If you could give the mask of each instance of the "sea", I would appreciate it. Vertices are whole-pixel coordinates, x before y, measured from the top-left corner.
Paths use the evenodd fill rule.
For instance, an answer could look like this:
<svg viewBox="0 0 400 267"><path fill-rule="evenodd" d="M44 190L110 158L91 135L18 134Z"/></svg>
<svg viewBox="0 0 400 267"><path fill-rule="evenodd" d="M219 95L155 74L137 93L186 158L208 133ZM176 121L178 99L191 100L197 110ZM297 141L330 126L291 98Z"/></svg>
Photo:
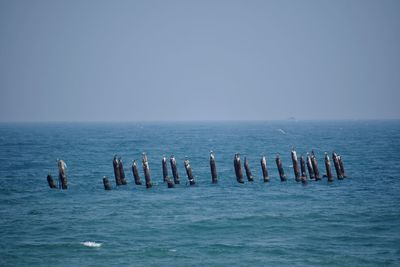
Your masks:
<svg viewBox="0 0 400 267"><path fill-rule="evenodd" d="M303 121L287 120L283 121L226 122L178 122L4 123L0 123L0 266L300 266L400 266L400 120ZM295 181L290 153L293 147L299 156L314 150L321 174L325 174L324 151L331 155L334 150L341 155L347 178L338 181L331 161L334 182L310 180L304 184ZM174 188L168 188L162 177L161 157L176 156L181 183ZM150 189L134 184L131 166L132 160L138 160L142 182L144 178L141 162L142 152L147 153L153 185ZM234 153L241 153L241 162L246 157L255 178L254 182L237 183L233 163ZM46 177L49 173L58 181L57 159L63 159L67 166L68 190L50 189ZM122 157L127 181L125 186L116 187L112 162L114 155ZM211 184L209 158L211 149L215 154L219 184ZM183 163L186 158L190 160L196 183L195 187L189 185ZM288 181L280 182L275 160L279 152ZM266 156L270 182L263 183L260 161L262 155ZM113 190L104 191L102 176L108 176ZM168 163L169 177L173 177Z"/></svg>

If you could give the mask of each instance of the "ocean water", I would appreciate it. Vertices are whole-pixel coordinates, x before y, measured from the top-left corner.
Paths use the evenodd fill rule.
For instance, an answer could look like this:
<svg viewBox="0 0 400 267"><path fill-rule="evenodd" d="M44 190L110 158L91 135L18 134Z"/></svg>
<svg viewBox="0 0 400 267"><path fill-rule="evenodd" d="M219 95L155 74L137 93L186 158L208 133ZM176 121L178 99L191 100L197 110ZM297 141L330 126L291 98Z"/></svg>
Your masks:
<svg viewBox="0 0 400 267"><path fill-rule="evenodd" d="M103 266L116 265L141 266L400 266L400 121L340 121L328 122L306 121L283 121L279 122L212 122L176 123L0 123L0 266ZM315 149L320 170L324 174L323 152L336 151L342 155L348 179L328 183L326 178L319 182L311 181L305 185L295 182L289 152L293 146L299 155ZM130 164L133 159L140 159L143 151L147 152L154 187L150 189L134 185ZM182 184L170 190L162 181L161 158L172 154L176 156ZM45 179L48 172L57 177L56 158L64 159L68 166L69 190L50 190ZM256 181L237 184L234 174L233 157L236 152L248 157ZM113 174L112 159L115 153L123 157L128 186L116 187ZM215 151L219 181L217 185L210 183L209 150ZM188 186L183 164L186 155L190 160L197 183L194 187ZM288 178L288 182L280 182L274 159L276 153L280 153ZM266 154L271 181L263 184L259 159L261 154ZM105 174L109 176L113 186L111 192L103 189L102 178ZM144 180L142 168L140 177Z"/></svg>

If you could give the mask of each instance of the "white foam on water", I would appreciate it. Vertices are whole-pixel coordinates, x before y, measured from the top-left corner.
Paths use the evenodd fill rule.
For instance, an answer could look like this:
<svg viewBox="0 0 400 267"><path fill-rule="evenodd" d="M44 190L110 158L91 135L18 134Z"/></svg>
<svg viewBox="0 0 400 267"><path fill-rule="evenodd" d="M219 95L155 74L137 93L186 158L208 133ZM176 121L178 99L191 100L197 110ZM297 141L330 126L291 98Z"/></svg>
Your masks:
<svg viewBox="0 0 400 267"><path fill-rule="evenodd" d="M102 243L98 243L90 241L84 241L86 242L81 242L82 245L88 247L93 247L97 248L102 246Z"/></svg>
<svg viewBox="0 0 400 267"><path fill-rule="evenodd" d="M178 250L174 249L171 249L168 251L172 252L176 252Z"/></svg>

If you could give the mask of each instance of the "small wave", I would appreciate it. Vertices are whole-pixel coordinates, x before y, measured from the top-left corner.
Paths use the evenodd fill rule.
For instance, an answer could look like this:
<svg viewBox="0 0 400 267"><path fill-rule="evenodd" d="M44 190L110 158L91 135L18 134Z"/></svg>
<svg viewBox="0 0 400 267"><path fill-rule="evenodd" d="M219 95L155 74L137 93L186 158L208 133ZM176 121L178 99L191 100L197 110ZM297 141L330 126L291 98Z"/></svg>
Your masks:
<svg viewBox="0 0 400 267"><path fill-rule="evenodd" d="M102 246L102 243L98 243L90 241L84 241L86 242L81 242L82 245L88 247L95 247L97 248Z"/></svg>
<svg viewBox="0 0 400 267"><path fill-rule="evenodd" d="M170 252L176 252L178 250L174 249L169 249Z"/></svg>

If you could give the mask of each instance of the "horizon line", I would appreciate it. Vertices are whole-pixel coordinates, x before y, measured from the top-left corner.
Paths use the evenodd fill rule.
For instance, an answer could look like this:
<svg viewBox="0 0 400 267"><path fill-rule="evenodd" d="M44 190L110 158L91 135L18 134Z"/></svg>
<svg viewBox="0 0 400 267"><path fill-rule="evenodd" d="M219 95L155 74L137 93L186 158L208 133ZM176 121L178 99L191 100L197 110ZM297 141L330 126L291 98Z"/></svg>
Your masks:
<svg viewBox="0 0 400 267"><path fill-rule="evenodd" d="M306 119L288 118L286 119L264 119L266 120L258 119L245 119L241 120L235 119L208 120L204 119L186 120L61 120L57 121L53 120L45 120L41 121L37 120L27 121L29 120L0 121L0 124L15 123L15 124L22 123L194 123L199 122L197 123L229 122L238 122L242 123L247 122L329 122L340 121L344 122L365 121L399 121L400 118L351 118L341 119L337 118L321 119L313 118L315 119Z"/></svg>

